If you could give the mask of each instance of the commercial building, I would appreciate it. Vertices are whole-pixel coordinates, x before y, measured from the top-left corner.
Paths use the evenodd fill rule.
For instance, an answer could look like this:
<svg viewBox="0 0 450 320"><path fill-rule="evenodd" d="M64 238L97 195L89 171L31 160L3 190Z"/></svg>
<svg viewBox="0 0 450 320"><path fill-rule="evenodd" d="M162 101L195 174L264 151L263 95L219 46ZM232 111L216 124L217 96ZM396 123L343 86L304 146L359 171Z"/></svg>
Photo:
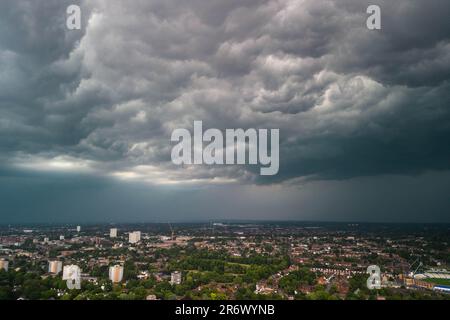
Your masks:
<svg viewBox="0 0 450 320"><path fill-rule="evenodd" d="M405 285L408 287L416 287L424 289L428 289L431 290L435 286L433 283L424 281L422 280L406 277L404 280Z"/></svg>
<svg viewBox="0 0 450 320"><path fill-rule="evenodd" d="M450 293L450 286L442 285L437 285L433 287L433 290L439 291L441 292Z"/></svg>

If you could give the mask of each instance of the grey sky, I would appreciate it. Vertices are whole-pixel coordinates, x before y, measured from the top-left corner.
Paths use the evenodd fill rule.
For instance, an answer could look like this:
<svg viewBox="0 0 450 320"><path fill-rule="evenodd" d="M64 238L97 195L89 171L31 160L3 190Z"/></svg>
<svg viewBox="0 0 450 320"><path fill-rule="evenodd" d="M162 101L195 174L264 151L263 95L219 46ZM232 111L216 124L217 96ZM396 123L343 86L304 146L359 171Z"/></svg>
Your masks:
<svg viewBox="0 0 450 320"><path fill-rule="evenodd" d="M448 1L274 0L190 0L186 1L164 0L91 0L87 1L45 0L5 0L0 3L0 214L2 221L86 221L174 219L184 220L222 218L400 221L450 221L450 203L446 192L450 183L450 29ZM170 133L177 127L191 128L194 120L202 120L205 127L224 128L280 128L280 172L274 177L260 177L258 167L228 166L203 166L175 167L170 160ZM65 9L72 2L82 6L83 27L80 32L65 29ZM372 31L365 29L368 3L382 7L382 31Z"/></svg>

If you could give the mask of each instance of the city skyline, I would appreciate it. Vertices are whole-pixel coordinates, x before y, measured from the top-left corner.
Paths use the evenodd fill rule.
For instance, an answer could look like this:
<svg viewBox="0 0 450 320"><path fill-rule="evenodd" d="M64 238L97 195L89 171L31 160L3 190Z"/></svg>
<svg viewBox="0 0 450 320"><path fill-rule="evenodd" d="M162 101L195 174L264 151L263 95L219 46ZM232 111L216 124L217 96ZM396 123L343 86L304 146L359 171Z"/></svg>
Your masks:
<svg viewBox="0 0 450 320"><path fill-rule="evenodd" d="M332 223L267 223L234 223L138 224L117 226L121 233L116 237L110 238L110 225L83 226L79 233L73 226L42 226L26 229L0 227L0 300L237 300L400 300L449 300L450 280L448 245L448 225L384 225ZM130 241L135 232L139 232L139 241Z"/></svg>

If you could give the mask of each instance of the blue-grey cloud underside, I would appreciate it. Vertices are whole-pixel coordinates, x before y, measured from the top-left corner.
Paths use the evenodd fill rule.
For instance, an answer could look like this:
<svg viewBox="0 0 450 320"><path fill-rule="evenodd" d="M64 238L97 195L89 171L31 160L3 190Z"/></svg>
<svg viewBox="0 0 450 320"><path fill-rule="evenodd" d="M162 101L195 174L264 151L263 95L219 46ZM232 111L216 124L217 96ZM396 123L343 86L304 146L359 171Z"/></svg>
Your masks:
<svg viewBox="0 0 450 320"><path fill-rule="evenodd" d="M33 221L74 219L76 211L89 220L158 219L166 215L181 219L241 217L245 218L363 220L448 221L450 205L443 192L449 183L450 151L450 43L449 1L425 1L293 0L185 1L163 0L141 1L3 0L0 5L0 186L2 192L1 220ZM175 127L191 128L194 120L202 120L206 128L280 128L280 172L274 177L259 177L259 166L195 166L188 169L175 166L170 162L170 134ZM82 31L70 31L65 28L65 7L76 2L82 7ZM382 7L382 31L366 30L366 9L370 2Z"/></svg>

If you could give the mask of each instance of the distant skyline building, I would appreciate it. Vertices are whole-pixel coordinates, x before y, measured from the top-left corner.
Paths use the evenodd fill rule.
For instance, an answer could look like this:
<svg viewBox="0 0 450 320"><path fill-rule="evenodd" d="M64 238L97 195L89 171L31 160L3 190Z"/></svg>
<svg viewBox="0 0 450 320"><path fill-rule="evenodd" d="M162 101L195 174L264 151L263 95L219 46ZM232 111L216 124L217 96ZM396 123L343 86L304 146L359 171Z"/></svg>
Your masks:
<svg viewBox="0 0 450 320"><path fill-rule="evenodd" d="M65 238L64 235L60 235L59 239L62 240L66 239Z"/></svg>
<svg viewBox="0 0 450 320"><path fill-rule="evenodd" d="M54 260L56 261L49 261L49 267L48 272L50 273L57 274L61 272L62 268L62 262L60 261Z"/></svg>
<svg viewBox="0 0 450 320"><path fill-rule="evenodd" d="M141 239L141 232L139 231L133 231L135 232L130 232L129 235L129 243L134 244L134 243L138 243Z"/></svg>
<svg viewBox="0 0 450 320"><path fill-rule="evenodd" d="M81 230L81 226L77 226L76 228L77 232L80 232Z"/></svg>
<svg viewBox="0 0 450 320"><path fill-rule="evenodd" d="M123 277L123 273L124 269L123 266L118 265L114 265L109 268L109 279L114 283L118 283L122 281Z"/></svg>
<svg viewBox="0 0 450 320"><path fill-rule="evenodd" d="M110 238L115 238L117 237L118 229L116 228L111 228L110 231Z"/></svg>
<svg viewBox="0 0 450 320"><path fill-rule="evenodd" d="M0 270L2 269L6 271L8 271L9 263L10 262L4 259L0 259Z"/></svg>
<svg viewBox="0 0 450 320"><path fill-rule="evenodd" d="M177 285L181 284L181 272L179 271L175 271L171 273L171 279L170 281L171 285Z"/></svg>
<svg viewBox="0 0 450 320"><path fill-rule="evenodd" d="M49 238L47 237L44 238L44 243L48 243L49 242Z"/></svg>

